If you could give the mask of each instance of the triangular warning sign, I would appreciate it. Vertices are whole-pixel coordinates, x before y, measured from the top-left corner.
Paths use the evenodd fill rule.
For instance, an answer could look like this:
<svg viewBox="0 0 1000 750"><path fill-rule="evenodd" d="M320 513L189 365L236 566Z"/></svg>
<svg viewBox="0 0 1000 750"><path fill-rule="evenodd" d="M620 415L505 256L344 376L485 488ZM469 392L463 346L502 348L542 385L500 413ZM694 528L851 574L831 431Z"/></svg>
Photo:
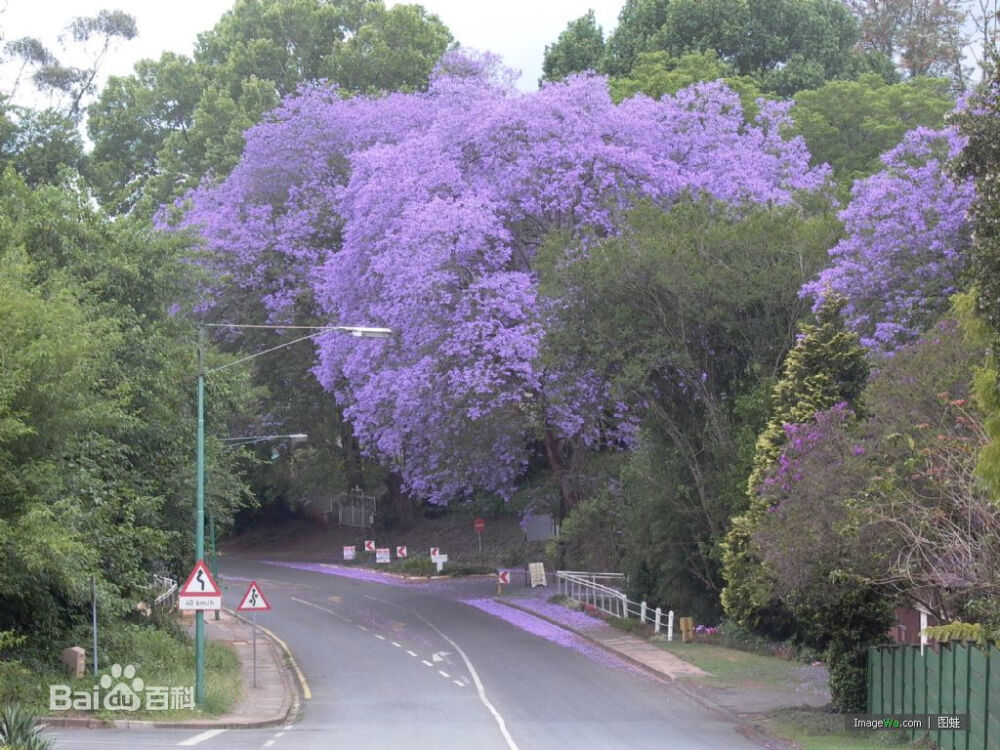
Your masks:
<svg viewBox="0 0 1000 750"><path fill-rule="evenodd" d="M198 560L194 568L179 592L179 597L221 597L222 593L209 571L203 560Z"/></svg>
<svg viewBox="0 0 1000 750"><path fill-rule="evenodd" d="M253 580L243 597L241 603L237 609L240 611L266 611L272 609L265 598L257 583Z"/></svg>

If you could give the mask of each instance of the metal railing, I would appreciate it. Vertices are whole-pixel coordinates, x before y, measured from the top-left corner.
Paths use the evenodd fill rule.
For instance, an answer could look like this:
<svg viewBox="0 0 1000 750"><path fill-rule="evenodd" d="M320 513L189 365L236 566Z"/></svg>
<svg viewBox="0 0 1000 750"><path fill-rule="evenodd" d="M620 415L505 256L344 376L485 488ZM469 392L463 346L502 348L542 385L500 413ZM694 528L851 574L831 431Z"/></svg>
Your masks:
<svg viewBox="0 0 1000 750"><path fill-rule="evenodd" d="M622 573L603 573L576 571L555 571L557 590L561 594L612 616L624 619L636 618L642 623L652 624L655 633L659 634L665 618L667 640L672 641L674 614L672 610L664 613L661 608L650 609L645 601L637 602L630 600L623 591L597 581L604 581L624 583L628 581Z"/></svg>
<svg viewBox="0 0 1000 750"><path fill-rule="evenodd" d="M178 582L174 579L167 577L153 574L152 577L151 589L162 591L154 598L153 605L153 609L172 609L176 606L178 593Z"/></svg>

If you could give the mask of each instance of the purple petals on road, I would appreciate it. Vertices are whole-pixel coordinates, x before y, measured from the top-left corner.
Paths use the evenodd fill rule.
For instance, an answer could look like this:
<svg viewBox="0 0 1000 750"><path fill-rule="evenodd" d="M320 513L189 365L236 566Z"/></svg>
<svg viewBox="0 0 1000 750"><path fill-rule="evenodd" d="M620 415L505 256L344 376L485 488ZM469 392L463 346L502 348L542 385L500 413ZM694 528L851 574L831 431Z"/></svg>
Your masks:
<svg viewBox="0 0 1000 750"><path fill-rule="evenodd" d="M271 565L342 577L346 578L401 587L407 584L402 580L386 574L362 568L353 568L322 563L289 562L261 560L261 563Z"/></svg>

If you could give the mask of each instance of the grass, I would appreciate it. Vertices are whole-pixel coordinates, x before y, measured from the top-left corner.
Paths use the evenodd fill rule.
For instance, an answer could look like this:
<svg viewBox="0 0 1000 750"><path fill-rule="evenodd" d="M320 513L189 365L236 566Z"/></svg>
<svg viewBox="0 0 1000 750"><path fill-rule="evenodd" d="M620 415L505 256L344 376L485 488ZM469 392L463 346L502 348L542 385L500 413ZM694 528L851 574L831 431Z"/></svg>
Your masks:
<svg viewBox="0 0 1000 750"><path fill-rule="evenodd" d="M757 722L757 727L770 735L795 742L803 750L879 750L883 748L925 748L931 746L918 742L909 742L901 732L886 731L880 733L845 730L843 715L831 713L822 709L794 708L784 708L769 713Z"/></svg>
<svg viewBox="0 0 1000 750"><path fill-rule="evenodd" d="M242 696L241 664L235 652L226 644L208 641L205 650L205 696L203 709L145 710L145 700L140 710L53 711L49 710L49 685L68 685L71 690L92 693L101 676L108 674L114 664L135 666L135 676L142 679L143 691L138 694L145 696L147 687L193 687L195 659L193 642L186 636L149 626L125 625L116 632L107 634L107 643L100 653L101 668L97 679L91 674L88 652L87 674L81 679L69 679L64 671L51 665L32 671L29 680L20 679L17 686L18 700L41 715L87 716L105 719L174 720L220 715L229 711ZM114 684L131 682L121 677ZM102 701L106 691L102 690L99 695Z"/></svg>
<svg viewBox="0 0 1000 750"><path fill-rule="evenodd" d="M801 690L808 679L809 667L799 662L718 646L695 643L657 641L657 645L709 673L709 677L695 677L689 678L714 687L764 688L778 690Z"/></svg>

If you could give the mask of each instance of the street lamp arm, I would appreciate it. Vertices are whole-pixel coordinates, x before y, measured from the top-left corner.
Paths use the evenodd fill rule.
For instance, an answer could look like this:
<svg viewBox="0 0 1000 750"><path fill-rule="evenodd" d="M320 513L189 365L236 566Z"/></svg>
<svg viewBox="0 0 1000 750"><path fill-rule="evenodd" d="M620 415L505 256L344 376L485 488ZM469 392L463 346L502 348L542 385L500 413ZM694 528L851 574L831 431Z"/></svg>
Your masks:
<svg viewBox="0 0 1000 750"><path fill-rule="evenodd" d="M204 371L202 374L205 375L220 371L237 365L263 355L309 339L313 339L323 332L318 330L317 332L292 340L250 355L248 355L233 361Z"/></svg>

